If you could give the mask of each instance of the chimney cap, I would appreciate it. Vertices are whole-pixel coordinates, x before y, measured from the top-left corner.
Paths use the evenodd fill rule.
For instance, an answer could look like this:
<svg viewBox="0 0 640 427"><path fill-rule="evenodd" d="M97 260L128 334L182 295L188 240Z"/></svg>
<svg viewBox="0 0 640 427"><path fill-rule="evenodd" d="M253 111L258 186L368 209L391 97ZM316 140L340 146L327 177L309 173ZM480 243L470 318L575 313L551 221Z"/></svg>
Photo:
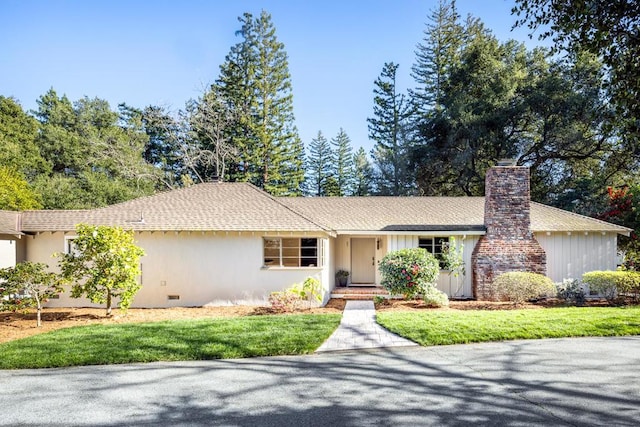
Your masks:
<svg viewBox="0 0 640 427"><path fill-rule="evenodd" d="M505 167L512 166L516 166L517 160L513 158L502 158L504 159L499 159L496 164L496 166Z"/></svg>

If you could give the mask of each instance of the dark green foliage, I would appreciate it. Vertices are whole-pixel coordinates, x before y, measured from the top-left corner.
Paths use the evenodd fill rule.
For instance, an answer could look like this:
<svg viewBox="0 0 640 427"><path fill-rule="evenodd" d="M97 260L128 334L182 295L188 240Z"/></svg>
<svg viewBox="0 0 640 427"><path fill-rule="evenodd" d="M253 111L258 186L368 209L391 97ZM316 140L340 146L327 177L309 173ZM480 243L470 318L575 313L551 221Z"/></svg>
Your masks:
<svg viewBox="0 0 640 427"><path fill-rule="evenodd" d="M424 249L420 248L410 248L390 252L384 256L379 265L379 269L382 275L381 285L392 295L404 295L407 300L423 293L426 288L435 284L440 271L439 264L435 257Z"/></svg>
<svg viewBox="0 0 640 427"><path fill-rule="evenodd" d="M324 196L329 195L327 186L329 181L332 176L332 163L333 153L330 144L324 136L319 130L316 138L312 139L309 145L309 154L306 166L307 176L305 181L308 194L312 196Z"/></svg>
<svg viewBox="0 0 640 427"><path fill-rule="evenodd" d="M32 117L25 113L20 105L14 99L0 96L0 165L16 171L30 179L38 174L48 171L48 165L42 157L35 142L38 132L38 122Z"/></svg>
<svg viewBox="0 0 640 427"><path fill-rule="evenodd" d="M443 2L430 18L423 43L419 45L413 75L419 85L411 94L418 113L413 118L416 142L412 157L417 166L417 181L421 192L427 195L483 195L485 171L503 157L514 159L517 164L531 167L532 196L535 200L587 214L599 212L596 194L602 193L603 184L623 179L635 166L630 148L621 143L617 131L610 126L613 112L606 98L605 76L602 66L591 54L579 53L561 59L552 57L549 51L542 49L526 50L523 44L513 41L499 42L479 20L470 17L462 24L452 2Z"/></svg>
<svg viewBox="0 0 640 427"><path fill-rule="evenodd" d="M353 161L354 167L354 174L353 187L351 193L354 196L367 196L371 195L373 186L373 175L374 177L373 169L364 148L361 147L354 155Z"/></svg>
<svg viewBox="0 0 640 427"><path fill-rule="evenodd" d="M353 184L354 175L353 164L353 154L351 145L351 141L344 129L340 128L339 133L330 141L333 147L332 168L337 190L334 196L344 196L349 194Z"/></svg>
<svg viewBox="0 0 640 427"><path fill-rule="evenodd" d="M284 49L284 44L278 41L270 15L263 11L258 18L246 12L240 19L241 29L237 32L243 39L232 47L220 69L220 76L216 84L221 95L237 115L237 122L226 130L229 143L241 155L238 160L229 165L229 178L234 181L248 181L274 195L299 195L304 177L303 160L303 146L294 124L293 100L287 55Z"/></svg>
<svg viewBox="0 0 640 427"><path fill-rule="evenodd" d="M41 155L50 166L49 172L40 174L32 178L33 187L43 196L43 207L50 209L90 208L119 202L153 192L156 179L153 167L147 163L142 156L147 139L138 116L123 108L123 115L111 110L107 102L99 99L82 98L73 105L64 95L60 99L53 88L38 100L39 109L35 113L39 123L39 132L35 141Z"/></svg>
<svg viewBox="0 0 640 427"><path fill-rule="evenodd" d="M413 169L409 162L412 143L410 124L409 120L412 113L411 107L404 94L399 93L396 84L396 76L398 65L393 63L385 63L381 75L375 80L373 117L367 119L369 126L369 136L375 143L372 155L376 169L375 174L376 192L381 195L391 195L395 196L412 194L414 190L414 180Z"/></svg>
<svg viewBox="0 0 640 427"><path fill-rule="evenodd" d="M640 131L638 120L640 113L640 68L637 63L640 56L640 3L635 0L553 0L516 0L512 12L518 16L515 26L527 26L531 31L531 35L537 34L539 39L552 39L555 50L574 53L588 52L601 59L608 71L604 77L612 103L616 106L618 115L613 120L624 129L623 139L636 148Z"/></svg>

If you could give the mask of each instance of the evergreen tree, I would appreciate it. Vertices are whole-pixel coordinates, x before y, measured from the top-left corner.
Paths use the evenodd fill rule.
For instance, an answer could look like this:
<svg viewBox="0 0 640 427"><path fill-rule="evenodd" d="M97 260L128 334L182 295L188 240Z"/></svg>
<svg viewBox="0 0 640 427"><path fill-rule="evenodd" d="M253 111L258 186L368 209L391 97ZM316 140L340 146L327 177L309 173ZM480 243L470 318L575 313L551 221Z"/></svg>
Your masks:
<svg viewBox="0 0 640 427"><path fill-rule="evenodd" d="M425 29L423 41L417 45L416 56L416 61L413 65L411 74L418 86L413 90L408 91L416 112L414 119L416 126L424 125L423 119L437 113L442 110L443 88L446 82L450 68L460 62L460 49L463 43L464 35L464 29L460 23L460 16L457 11L454 0L440 0L436 9L433 10Z"/></svg>
<svg viewBox="0 0 640 427"><path fill-rule="evenodd" d="M333 148L333 177L335 178L337 189L337 196L344 196L348 194L353 185L353 153L350 139L344 130L341 127L338 133L331 141Z"/></svg>
<svg viewBox="0 0 640 427"><path fill-rule="evenodd" d="M299 195L304 175L303 165L300 155L303 151L294 122L292 89L287 56L283 44L277 40L270 15L263 10L259 17L255 18L248 12L238 19L242 25L238 34L244 39L231 49L220 69L219 85L221 93L238 114L238 124L228 130L230 143L239 151L240 159L229 169L232 180L248 181L275 195Z"/></svg>
<svg viewBox="0 0 640 427"><path fill-rule="evenodd" d="M148 138L144 132L139 116L112 111L107 101L96 98L82 98L73 105L65 96L59 98L52 88L38 100L39 109L35 113L40 123L38 136L35 141L43 158L51 165L50 173L37 175L32 181L35 190L41 194L44 207L52 209L89 208L116 203L153 192L156 179L153 168L144 159L142 155Z"/></svg>
<svg viewBox="0 0 640 427"><path fill-rule="evenodd" d="M307 176L306 181L306 193L312 196L326 196L327 183L332 174L332 161L333 155L330 144L324 136L319 130L316 138L312 139L309 145L309 154L306 165Z"/></svg>
<svg viewBox="0 0 640 427"><path fill-rule="evenodd" d="M10 168L32 179L38 174L46 172L49 167L40 154L38 147L35 142L38 132L38 122L24 111L18 102L13 99L0 96L0 165Z"/></svg>
<svg viewBox="0 0 640 427"><path fill-rule="evenodd" d="M360 149L353 155L354 173L353 186L350 195L355 196L368 196L372 193L373 173L373 169L365 151L361 146Z"/></svg>
<svg viewBox="0 0 640 427"><path fill-rule="evenodd" d="M412 143L409 120L412 114L410 106L403 94L398 93L396 83L396 73L399 65L392 63L385 63L381 74L375 82L374 97L374 117L367 119L369 126L369 137L376 142L372 153L376 169L376 193L383 195L405 195L414 193L414 182L413 169L409 163Z"/></svg>

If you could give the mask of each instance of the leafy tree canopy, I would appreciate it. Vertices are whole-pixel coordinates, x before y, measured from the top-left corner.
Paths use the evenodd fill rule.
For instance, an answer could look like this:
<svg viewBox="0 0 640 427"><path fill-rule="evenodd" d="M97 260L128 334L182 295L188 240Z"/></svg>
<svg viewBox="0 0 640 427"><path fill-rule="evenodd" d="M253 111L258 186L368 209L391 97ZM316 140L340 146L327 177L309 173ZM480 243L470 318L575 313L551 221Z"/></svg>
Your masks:
<svg viewBox="0 0 640 427"><path fill-rule="evenodd" d="M124 310L128 309L141 286L138 281L140 270L140 258L144 255L144 251L135 244L133 232L124 230L118 227L98 226L80 224L76 226L77 237L73 239L72 250L65 254L58 254L61 258L59 263L62 275L68 280L73 282L71 292L72 297L77 298L85 296L93 303L106 304L106 314L110 316L114 298L119 298L119 307Z"/></svg>

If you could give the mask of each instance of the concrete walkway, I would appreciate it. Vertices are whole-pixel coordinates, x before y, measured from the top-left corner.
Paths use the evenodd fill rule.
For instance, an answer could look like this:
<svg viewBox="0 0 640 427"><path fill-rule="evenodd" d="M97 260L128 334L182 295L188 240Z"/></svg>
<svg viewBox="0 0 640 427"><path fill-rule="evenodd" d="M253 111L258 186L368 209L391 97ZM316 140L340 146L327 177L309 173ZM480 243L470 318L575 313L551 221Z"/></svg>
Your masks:
<svg viewBox="0 0 640 427"><path fill-rule="evenodd" d="M376 323L376 317L373 301L353 301L349 300L346 304L341 322L337 330L318 348L317 352L390 347L417 346L415 342L408 340L390 332Z"/></svg>

